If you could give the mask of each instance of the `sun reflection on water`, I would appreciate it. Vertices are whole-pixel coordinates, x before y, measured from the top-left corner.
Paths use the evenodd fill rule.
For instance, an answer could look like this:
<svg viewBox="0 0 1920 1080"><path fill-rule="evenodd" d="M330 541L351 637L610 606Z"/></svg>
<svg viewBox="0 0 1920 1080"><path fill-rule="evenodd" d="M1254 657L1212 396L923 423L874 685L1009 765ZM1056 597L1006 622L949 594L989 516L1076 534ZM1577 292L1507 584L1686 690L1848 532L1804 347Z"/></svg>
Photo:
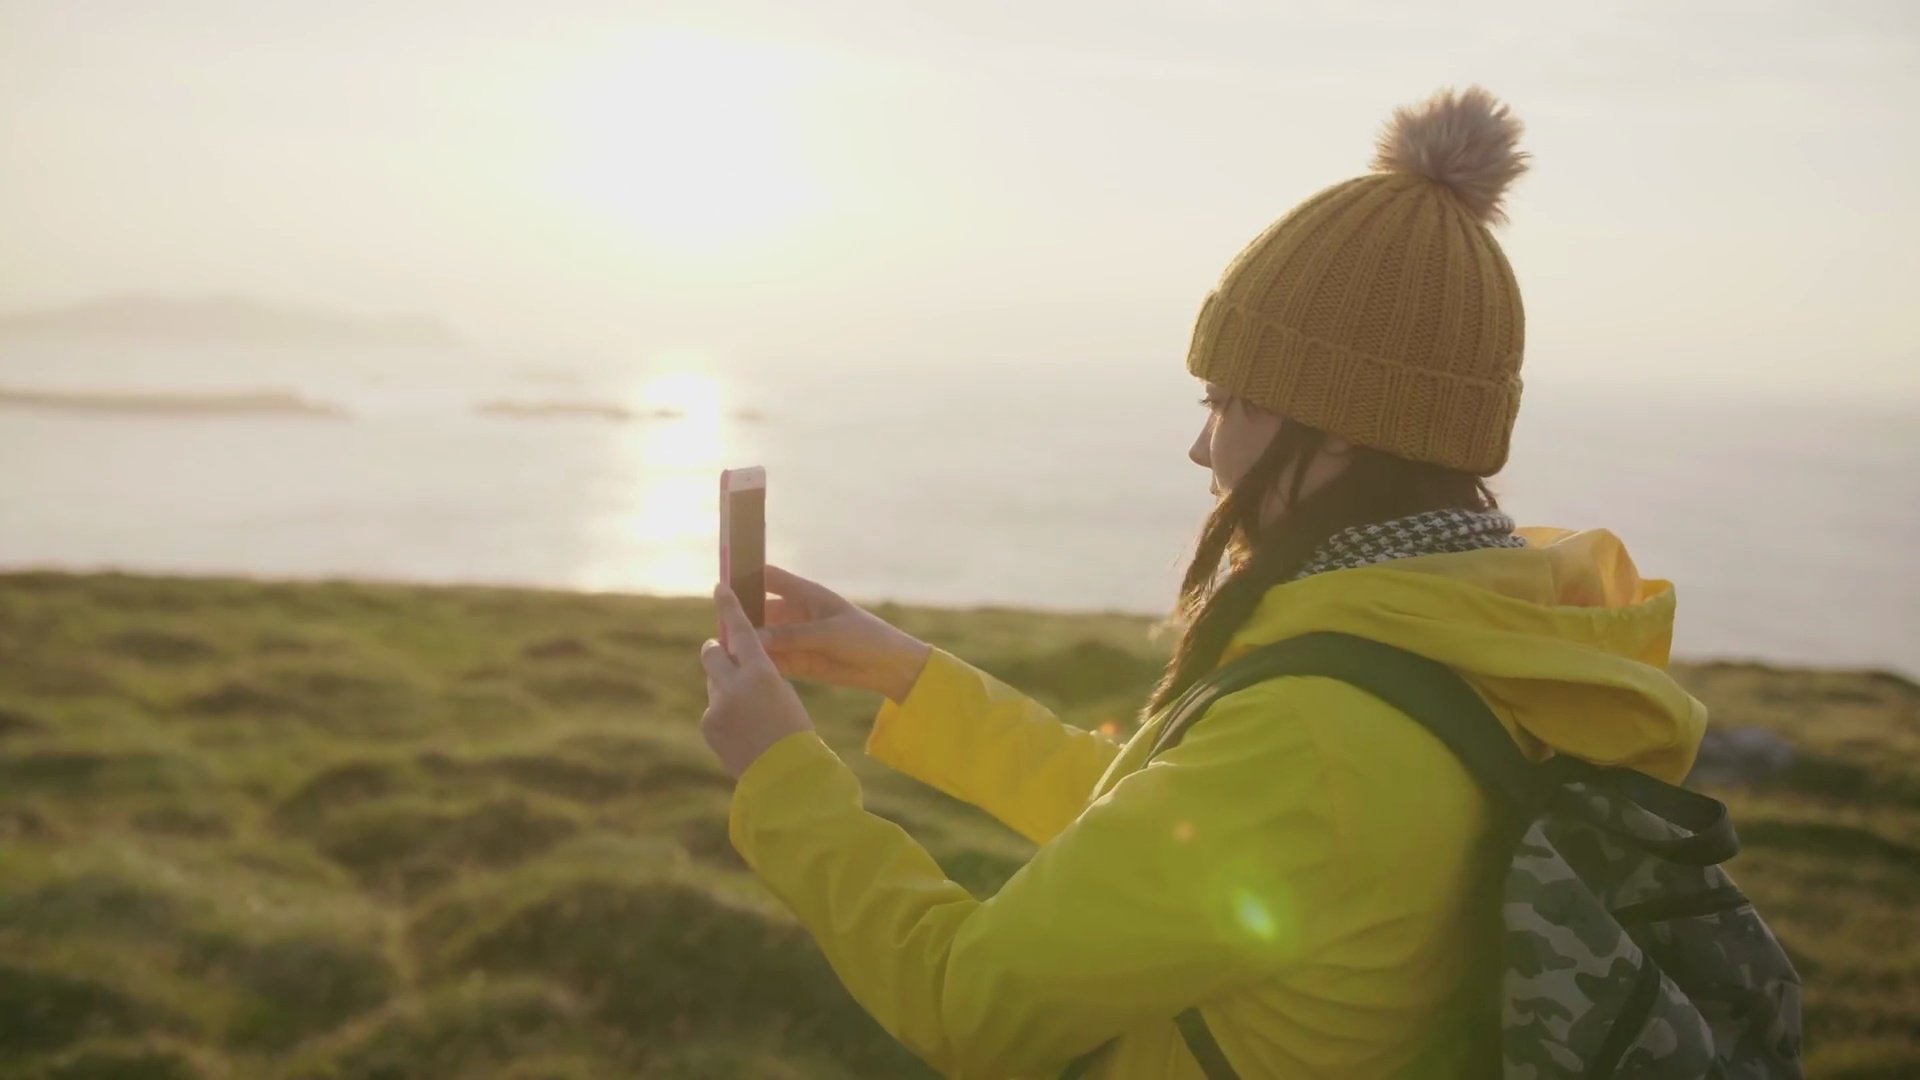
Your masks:
<svg viewBox="0 0 1920 1080"><path fill-rule="evenodd" d="M626 404L641 417L625 424L615 443L610 481L619 488L608 498L609 512L595 524L591 553L579 573L581 587L594 590L620 589L663 594L705 594L717 576L717 478L727 459L728 418L723 383L707 371L683 369L651 376L634 387Z"/></svg>

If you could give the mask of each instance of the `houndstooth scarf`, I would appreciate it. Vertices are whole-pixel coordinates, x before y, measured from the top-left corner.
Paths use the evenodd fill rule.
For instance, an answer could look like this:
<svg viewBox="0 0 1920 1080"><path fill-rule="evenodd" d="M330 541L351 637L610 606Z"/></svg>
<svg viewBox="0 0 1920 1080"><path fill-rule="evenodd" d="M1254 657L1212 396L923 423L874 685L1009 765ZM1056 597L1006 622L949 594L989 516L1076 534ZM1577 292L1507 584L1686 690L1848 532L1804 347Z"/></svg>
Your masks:
<svg viewBox="0 0 1920 1080"><path fill-rule="evenodd" d="M1327 571L1356 568L1394 559L1495 548L1525 548L1525 541L1513 534L1515 523L1505 512L1444 509L1415 514L1384 522L1348 528L1327 539L1292 580Z"/></svg>

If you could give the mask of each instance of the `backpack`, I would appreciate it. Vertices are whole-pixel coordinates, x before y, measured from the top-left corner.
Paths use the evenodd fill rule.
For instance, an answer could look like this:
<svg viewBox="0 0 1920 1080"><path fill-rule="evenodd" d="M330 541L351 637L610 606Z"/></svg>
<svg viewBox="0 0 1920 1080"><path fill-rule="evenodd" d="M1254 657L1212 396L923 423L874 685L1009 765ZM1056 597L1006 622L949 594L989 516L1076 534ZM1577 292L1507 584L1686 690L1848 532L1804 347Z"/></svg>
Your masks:
<svg viewBox="0 0 1920 1080"><path fill-rule="evenodd" d="M1563 755L1532 765L1471 686L1446 665L1350 634L1315 633L1265 646L1227 664L1177 699L1148 760L1177 743L1216 699L1271 678L1291 675L1335 678L1366 691L1419 722L1449 747L1496 802L1497 840L1511 853L1501 888L1505 962L1497 997L1504 1080L1545 1080L1553 1077L1745 1080L1801 1077L1800 978L1778 940L1720 865L1737 853L1738 843L1723 803L1630 769L1601 767ZM1238 1078L1195 1006L1175 1021L1208 1080ZM1082 1077L1111 1042L1072 1062L1061 1080Z"/></svg>

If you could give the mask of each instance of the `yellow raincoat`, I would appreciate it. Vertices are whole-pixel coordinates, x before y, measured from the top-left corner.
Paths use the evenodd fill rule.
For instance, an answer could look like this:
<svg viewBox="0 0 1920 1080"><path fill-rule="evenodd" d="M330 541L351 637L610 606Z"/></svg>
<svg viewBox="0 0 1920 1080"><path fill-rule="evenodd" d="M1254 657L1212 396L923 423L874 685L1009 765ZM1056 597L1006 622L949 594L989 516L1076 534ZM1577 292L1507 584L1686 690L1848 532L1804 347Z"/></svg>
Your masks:
<svg viewBox="0 0 1920 1080"><path fill-rule="evenodd" d="M1476 934L1486 912L1488 803L1464 768L1417 723L1344 682L1300 676L1273 680L1222 698L1176 747L1140 767L1158 725L1147 724L1124 745L1064 723L1005 685L937 649L904 702L881 707L867 749L878 760L982 808L1041 847L994 897L970 896L900 827L864 811L856 777L813 732L777 742L740 777L729 824L736 850L808 927L850 991L890 1033L949 1077L1051 1078L1074 1057L1118 1035L1093 1077L1199 1078L1172 1019L1195 1004L1242 1077L1466 1076L1463 1012L1493 944ZM1460 670L1534 758L1552 749L1678 781L1689 768L1705 723L1704 709L1665 673L1675 600L1668 582L1642 579L1611 533L1523 530L1530 547L1419 557L1313 576L1271 589L1226 654L1316 630L1343 631L1417 652Z"/></svg>

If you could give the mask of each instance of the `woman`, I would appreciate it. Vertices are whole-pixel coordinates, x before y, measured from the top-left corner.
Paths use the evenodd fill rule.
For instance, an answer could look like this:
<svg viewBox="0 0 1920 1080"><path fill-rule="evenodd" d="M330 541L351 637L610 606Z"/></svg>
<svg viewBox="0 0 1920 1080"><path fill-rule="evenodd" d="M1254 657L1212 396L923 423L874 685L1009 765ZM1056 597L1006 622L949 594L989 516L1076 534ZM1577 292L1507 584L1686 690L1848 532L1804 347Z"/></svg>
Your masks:
<svg viewBox="0 0 1920 1080"><path fill-rule="evenodd" d="M739 853L809 928L854 996L897 1038L947 1075L967 1077L1045 1077L1113 1038L1091 1075L1128 1078L1201 1076L1172 1018L1195 1005L1239 1076L1486 1076L1470 1021L1487 994L1490 803L1456 759L1412 719L1345 683L1319 678L1277 678L1222 698L1178 745L1142 768L1158 711L1208 672L1253 647L1315 631L1345 631L1427 656L1461 672L1535 760L1557 751L1678 781L1690 766L1705 712L1665 673L1675 601L1670 584L1642 579L1613 535L1514 529L1482 481L1503 467L1520 394L1523 313L1514 277L1492 233L1506 185L1526 168L1516 119L1478 88L1397 111L1381 138L1372 173L1321 191L1265 231L1234 260L1201 311L1187 363L1205 385L1206 422L1190 452L1223 497L1205 527L1179 599L1183 633L1140 733L1124 745L1059 722L1037 703L795 575L770 570L773 623L757 638L724 586L716 596L740 655L705 645L711 700L702 731L738 783L729 826ZM885 694L867 749L877 759L989 811L1040 848L992 899L974 899L897 826L863 811L856 778L819 738L783 674Z"/></svg>

